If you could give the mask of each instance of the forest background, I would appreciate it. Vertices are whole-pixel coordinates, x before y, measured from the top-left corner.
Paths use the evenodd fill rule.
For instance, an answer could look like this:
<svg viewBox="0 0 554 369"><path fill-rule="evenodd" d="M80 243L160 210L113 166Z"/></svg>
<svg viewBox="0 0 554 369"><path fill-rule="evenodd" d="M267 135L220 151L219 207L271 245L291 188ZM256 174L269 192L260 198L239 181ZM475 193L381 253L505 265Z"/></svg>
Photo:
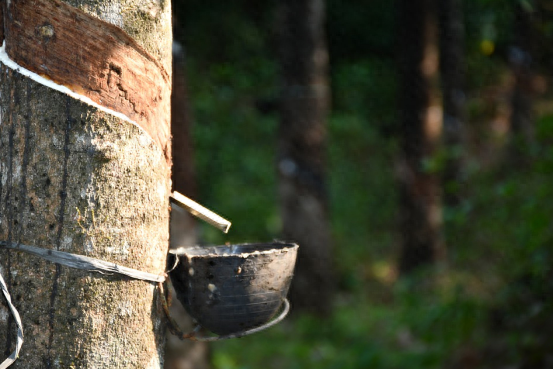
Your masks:
<svg viewBox="0 0 554 369"><path fill-rule="evenodd" d="M326 188L329 204L329 227L332 243L332 286L314 286L314 291L334 290L326 315L299 308L276 328L243 339L214 343L211 347L212 367L220 369L293 368L552 368L552 2L515 0L478 0L462 2L463 42L463 116L460 143L454 146L443 145L423 167L430 174L446 173L450 157L459 158L460 168L456 182L442 182L442 192L455 191L459 199L454 205L443 202L441 235L446 253L426 267L407 274L399 271L402 248L401 211L398 178L401 144L398 55L402 52L398 38L402 27L393 1L326 1L325 32L329 55L330 111L326 118ZM188 111L195 182L189 195L234 222L229 235L200 224L199 241L202 245L282 239L282 220L279 209L277 156L278 144L280 80L277 1L210 2L192 0L174 2L175 39L184 45ZM515 65L526 45L535 45L529 53L526 93L532 118L523 129L513 125L518 79ZM517 18L525 13L532 32L523 32ZM533 37L521 43L522 35Z"/></svg>

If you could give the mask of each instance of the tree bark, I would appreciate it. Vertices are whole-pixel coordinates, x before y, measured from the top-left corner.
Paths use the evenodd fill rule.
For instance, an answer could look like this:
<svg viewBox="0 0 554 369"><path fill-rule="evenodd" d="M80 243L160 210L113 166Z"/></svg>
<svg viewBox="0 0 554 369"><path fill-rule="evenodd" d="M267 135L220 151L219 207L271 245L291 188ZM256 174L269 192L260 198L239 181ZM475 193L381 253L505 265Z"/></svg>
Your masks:
<svg viewBox="0 0 554 369"><path fill-rule="evenodd" d="M170 170L164 151L148 133L139 127L28 78L0 63L0 239L13 243L20 243L85 255L157 274L163 274L168 247ZM113 275L105 275L68 268L10 250L1 249L0 254L0 271L5 278L24 325L25 341L16 368L163 368L164 326L158 292L154 284ZM68 3L102 20L121 27L170 72L171 23L169 2L115 1L72 0ZM10 354L15 342L15 326L3 301L0 307L0 347L3 355Z"/></svg>
<svg viewBox="0 0 554 369"><path fill-rule="evenodd" d="M400 0L398 6L400 94L401 144L401 161L399 174L400 204L400 226L402 241L399 269L401 274L407 274L421 266L433 264L439 257L443 250L441 235L442 216L441 211L441 188L438 173L433 164L440 140L442 127L442 109L438 89L438 70L437 23L433 0Z"/></svg>
<svg viewBox="0 0 554 369"><path fill-rule="evenodd" d="M321 313L329 312L333 290L333 277L331 255L331 239L328 221L328 210L325 177L326 117L329 105L329 91L327 78L328 58L324 32L324 2L321 0L281 1L280 16L281 68L283 88L281 98L278 159L280 203L284 237L288 240L295 240L300 246L294 280L291 287L291 299L295 307Z"/></svg>
<svg viewBox="0 0 554 369"><path fill-rule="evenodd" d="M436 0L438 5L439 24L440 34L439 40L440 58L440 69L442 89L442 98L444 109L443 120L444 124L443 139L446 156L443 173L442 182L444 190L444 202L446 206L457 206L460 201L460 190L462 182L462 155L465 96L463 83L464 79L464 36L463 13L461 0Z"/></svg>

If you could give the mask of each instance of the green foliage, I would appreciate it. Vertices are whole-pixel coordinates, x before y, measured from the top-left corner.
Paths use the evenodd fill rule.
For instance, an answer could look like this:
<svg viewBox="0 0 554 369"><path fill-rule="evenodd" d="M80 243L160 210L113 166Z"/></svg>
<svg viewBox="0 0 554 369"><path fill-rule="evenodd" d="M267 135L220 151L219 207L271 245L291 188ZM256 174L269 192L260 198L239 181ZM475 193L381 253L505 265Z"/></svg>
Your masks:
<svg viewBox="0 0 554 369"><path fill-rule="evenodd" d="M376 59L387 59L395 55L395 33L392 29L396 12L395 2L387 0L357 1L328 0L327 5L327 31L332 65L347 60L351 62L367 59L369 54Z"/></svg>
<svg viewBox="0 0 554 369"><path fill-rule="evenodd" d="M236 18L240 16L229 9L229 17L221 17L226 21L237 20L237 26L219 25L212 34L186 38L199 51L187 57L187 68L194 119L193 138L196 152L197 180L201 202L231 220L233 224L229 237L225 237L217 230L202 224L203 241L210 244L219 244L226 241L240 242L270 240L278 236L280 225L277 210L274 186L276 175L274 168L276 117L260 115L255 106L257 100L274 97L276 93L276 64L264 54L263 40L253 23L241 18L240 23ZM213 36L224 30L230 30L221 35L220 42L213 42ZM212 22L213 12L206 12L204 21ZM224 43L230 50L216 49ZM238 50L248 53L245 58Z"/></svg>
<svg viewBox="0 0 554 369"><path fill-rule="evenodd" d="M337 113L332 116L329 123L330 135L329 143L330 175L331 221L335 245L335 263L340 272L340 283L345 287L363 284L363 275L368 273L367 258L368 250L378 257L376 261L389 255L395 229L396 188L393 176L393 155L395 144L382 138L370 123L354 115L341 115Z"/></svg>
<svg viewBox="0 0 554 369"><path fill-rule="evenodd" d="M455 296L444 301L437 301L430 296L415 298L413 292L399 291L396 297L403 302L390 306L378 304L359 297L338 297L334 315L325 320L307 315L299 316L256 336L246 337L240 340L219 342L214 345L214 362L217 368L225 369L286 368L309 368L350 369L376 367L385 369L418 368L439 368L447 358L449 352L462 342L479 339L478 334L483 321L483 315L478 302Z"/></svg>
<svg viewBox="0 0 554 369"><path fill-rule="evenodd" d="M445 236L448 252L448 267L398 281L395 268L398 251L397 195L395 174L397 89L394 59L394 2L381 0L368 4L328 1L333 111L328 121L328 178L335 265L340 289L332 315L324 320L308 315L294 315L270 330L248 337L213 344L213 361L215 369L300 368L434 368L455 367L460 356L472 354L475 369L539 362L552 346L544 326L551 327L552 297L552 113L538 117L533 140L523 141L521 162L506 163L499 153L504 148L492 140L483 122L491 121L496 112L487 96L488 88L502 88L509 71L505 58L512 36L512 2L489 0L465 2L469 138L488 148L487 156L469 147L448 148L421 164L426 171L440 174L450 156L463 157L466 171L463 184L455 184L463 195L459 206L444 209ZM178 14L188 15L184 24L188 63L189 88L194 116L194 135L199 201L234 222L228 237L208 226L203 227L202 242L209 243L264 241L279 237L280 225L274 163L278 117L270 110L262 112L258 107L261 100L275 105L278 94L278 71L269 23L274 14L270 3L220 2L208 5L196 0L177 5ZM510 354L494 357L495 350Z"/></svg>
<svg viewBox="0 0 554 369"><path fill-rule="evenodd" d="M457 267L430 274L426 272L397 282L388 299L383 299L374 277L355 270L375 263L375 259L384 254L386 247L375 243L374 238L387 239L394 217L389 214L383 218L366 210L383 196L367 194L369 199L357 209L344 198L334 203L339 214L342 208L356 211L347 219L334 219L333 230L343 229L344 235L338 232L339 247L336 252L341 274L354 274L358 282L343 285L345 292L337 296L334 314L326 319L306 315L294 316L275 328L251 337L214 344L214 364L218 369L301 368L441 368L453 361L458 353L468 349L477 356L474 368L485 368L493 365L529 362L531 353L540 362L548 348L544 347L549 335L543 328L548 323L552 309L551 284L543 282L550 279L552 254L551 207L543 205L552 199L551 187L544 175L551 175L551 146L545 145L538 151L531 168L507 172L501 168L490 171L478 171L469 175L474 190L469 192L466 201L471 202L470 210L465 209L456 222L448 222L451 258ZM507 354L500 358L489 358L487 353L499 344ZM368 232L357 228L356 219L362 216L377 221L367 223ZM369 188L390 191L387 181L377 182ZM348 240L348 226L354 229L365 236ZM504 321L500 327L494 323L495 317ZM334 154L339 156L348 154L346 150ZM385 245L392 245L389 235ZM343 175L337 175L341 180L347 182ZM389 230L381 229L388 223ZM393 204L381 205L390 208Z"/></svg>

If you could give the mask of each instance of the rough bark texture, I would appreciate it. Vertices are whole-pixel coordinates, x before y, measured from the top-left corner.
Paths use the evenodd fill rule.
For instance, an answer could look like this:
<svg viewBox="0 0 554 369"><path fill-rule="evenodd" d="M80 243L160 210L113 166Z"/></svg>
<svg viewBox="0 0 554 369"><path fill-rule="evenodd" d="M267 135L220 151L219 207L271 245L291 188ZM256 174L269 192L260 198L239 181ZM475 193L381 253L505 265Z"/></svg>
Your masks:
<svg viewBox="0 0 554 369"><path fill-rule="evenodd" d="M328 312L333 292L333 277L331 255L331 240L328 221L327 196L325 182L326 118L329 102L329 91L327 77L328 57L324 34L324 4L322 0L287 0L280 3L281 61L283 88L281 99L278 162L280 199L283 224L283 236L288 240L293 240L300 245L295 276L291 289L291 298L293 307L323 313Z"/></svg>
<svg viewBox="0 0 554 369"><path fill-rule="evenodd" d="M164 272L168 245L170 169L163 152L149 135L135 126L35 82L0 64L0 239L90 256L153 273ZM0 249L0 271L5 277L24 324L25 341L20 357L15 366L19 368L161 368L163 364L164 325L157 291L151 283L114 276L96 274L68 268L27 255ZM165 65L170 68L171 27L169 3L130 1L85 1L71 2L88 13L121 27L131 35L142 34L137 41ZM13 349L15 328L4 303L0 299L0 348L3 356Z"/></svg>
<svg viewBox="0 0 554 369"><path fill-rule="evenodd" d="M448 206L457 206L460 201L460 190L462 182L462 157L463 129L465 98L464 87L464 36L463 13L461 0L435 0L438 5L439 24L440 34L439 40L440 50L440 66L444 112L443 117L444 128L443 133L444 144L447 157L443 173L444 203Z"/></svg>
<svg viewBox="0 0 554 369"><path fill-rule="evenodd" d="M399 172L400 202L400 226L402 237L402 245L399 268L401 273L407 273L421 266L431 264L436 261L442 251L441 230L442 217L441 210L441 188L438 174L431 164L440 141L442 126L442 108L438 91L438 69L437 26L433 0L400 0L398 4L399 50L401 141L401 167Z"/></svg>

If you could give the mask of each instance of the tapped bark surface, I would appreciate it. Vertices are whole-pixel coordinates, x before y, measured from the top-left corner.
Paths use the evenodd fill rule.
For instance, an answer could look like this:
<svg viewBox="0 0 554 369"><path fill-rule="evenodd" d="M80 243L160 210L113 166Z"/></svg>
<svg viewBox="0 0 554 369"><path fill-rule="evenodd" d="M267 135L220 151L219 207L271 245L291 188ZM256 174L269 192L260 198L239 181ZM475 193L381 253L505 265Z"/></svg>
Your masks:
<svg viewBox="0 0 554 369"><path fill-rule="evenodd" d="M13 243L21 243L93 257L156 274L163 274L168 249L169 221L170 168L160 147L140 128L48 87L37 83L0 63L0 239ZM72 269L12 250L0 249L0 268L23 322L25 341L15 368L163 368L164 323L158 292L152 283ZM171 70L171 27L169 2L111 1L68 1L67 3L123 29L137 40L145 49ZM2 297L0 301L0 362L13 350L15 343L15 325Z"/></svg>

